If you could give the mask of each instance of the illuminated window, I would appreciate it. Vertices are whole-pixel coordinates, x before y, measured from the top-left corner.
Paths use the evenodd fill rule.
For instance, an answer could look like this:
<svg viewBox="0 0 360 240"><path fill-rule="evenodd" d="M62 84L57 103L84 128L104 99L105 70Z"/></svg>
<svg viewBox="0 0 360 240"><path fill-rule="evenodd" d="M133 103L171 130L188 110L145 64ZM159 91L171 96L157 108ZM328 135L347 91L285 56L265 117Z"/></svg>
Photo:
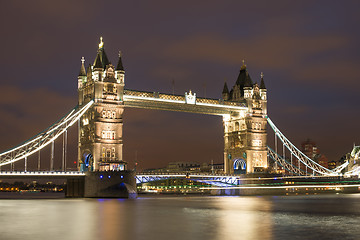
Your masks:
<svg viewBox="0 0 360 240"><path fill-rule="evenodd" d="M104 130L103 132L102 130L102 138L105 139L115 139L115 131Z"/></svg>
<svg viewBox="0 0 360 240"><path fill-rule="evenodd" d="M115 119L116 117L116 112L114 111L112 111L112 118Z"/></svg>
<svg viewBox="0 0 360 240"><path fill-rule="evenodd" d="M102 117L105 118L106 118L106 111L104 109L102 112Z"/></svg>
<svg viewBox="0 0 360 240"><path fill-rule="evenodd" d="M104 146L102 149L102 157L105 157L105 154L106 150Z"/></svg>
<svg viewBox="0 0 360 240"><path fill-rule="evenodd" d="M107 148L106 157L110 158L111 156L111 151L112 150L108 149Z"/></svg>

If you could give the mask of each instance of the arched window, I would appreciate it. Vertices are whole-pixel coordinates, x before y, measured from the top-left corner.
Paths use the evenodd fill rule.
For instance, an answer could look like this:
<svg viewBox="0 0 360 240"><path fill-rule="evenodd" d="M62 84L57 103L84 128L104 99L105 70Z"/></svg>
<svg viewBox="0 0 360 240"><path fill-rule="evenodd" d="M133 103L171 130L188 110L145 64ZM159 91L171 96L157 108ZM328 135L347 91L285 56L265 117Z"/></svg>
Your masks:
<svg viewBox="0 0 360 240"><path fill-rule="evenodd" d="M115 119L116 117L116 112L114 111L112 111L112 118Z"/></svg>
<svg viewBox="0 0 360 240"><path fill-rule="evenodd" d="M235 125L235 131L239 131L239 122L236 122Z"/></svg>

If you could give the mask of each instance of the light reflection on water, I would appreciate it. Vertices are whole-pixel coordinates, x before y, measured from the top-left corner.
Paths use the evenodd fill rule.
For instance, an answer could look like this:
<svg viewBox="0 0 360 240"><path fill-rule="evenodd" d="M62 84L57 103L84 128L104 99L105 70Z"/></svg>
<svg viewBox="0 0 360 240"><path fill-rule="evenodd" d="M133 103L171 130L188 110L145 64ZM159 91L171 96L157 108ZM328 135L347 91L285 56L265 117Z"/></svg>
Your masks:
<svg viewBox="0 0 360 240"><path fill-rule="evenodd" d="M116 239L168 239L172 240L207 239L222 240L245 239L358 239L360 232L358 225L360 221L360 195L324 195L322 196L266 197L143 197L136 199L85 199L11 200L0 200L0 239L8 240L17 239L84 239L88 240L99 239L111 240Z"/></svg>

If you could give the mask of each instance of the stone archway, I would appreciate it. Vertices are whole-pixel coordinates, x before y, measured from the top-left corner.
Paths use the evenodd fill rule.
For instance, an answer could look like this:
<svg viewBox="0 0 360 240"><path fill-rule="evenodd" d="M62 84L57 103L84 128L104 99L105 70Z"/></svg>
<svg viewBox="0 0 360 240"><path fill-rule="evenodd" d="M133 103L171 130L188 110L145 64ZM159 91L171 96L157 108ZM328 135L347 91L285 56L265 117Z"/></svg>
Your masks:
<svg viewBox="0 0 360 240"><path fill-rule="evenodd" d="M244 159L238 158L240 159L235 159L234 161L233 168L234 170L234 174L246 174L246 161Z"/></svg>

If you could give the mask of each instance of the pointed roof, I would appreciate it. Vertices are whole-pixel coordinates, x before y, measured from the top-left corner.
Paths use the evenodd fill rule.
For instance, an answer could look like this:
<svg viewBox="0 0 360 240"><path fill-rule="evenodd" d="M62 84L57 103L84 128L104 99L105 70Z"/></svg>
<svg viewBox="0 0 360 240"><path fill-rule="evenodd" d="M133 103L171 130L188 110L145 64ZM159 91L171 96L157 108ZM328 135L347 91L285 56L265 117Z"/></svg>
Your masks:
<svg viewBox="0 0 360 240"><path fill-rule="evenodd" d="M89 64L87 69L86 76L89 78L91 78L92 74L91 64Z"/></svg>
<svg viewBox="0 0 360 240"><path fill-rule="evenodd" d="M250 76L246 70L246 75L244 87L252 87L253 83Z"/></svg>
<svg viewBox="0 0 360 240"><path fill-rule="evenodd" d="M224 86L222 93L226 93L229 94L229 90L228 89L227 84L225 81Z"/></svg>
<svg viewBox="0 0 360 240"><path fill-rule="evenodd" d="M266 88L263 77L264 76L262 72L261 74L261 78L260 89L266 89Z"/></svg>
<svg viewBox="0 0 360 240"><path fill-rule="evenodd" d="M100 40L98 52L95 60L93 65L95 69L96 68L101 68L106 69L106 66L111 63L109 61L104 49L104 44L103 39L104 38L100 37Z"/></svg>
<svg viewBox="0 0 360 240"><path fill-rule="evenodd" d="M82 57L81 62L82 62L79 74L79 76L86 76L86 72L84 64L85 60L84 57Z"/></svg>
<svg viewBox="0 0 360 240"><path fill-rule="evenodd" d="M103 68L103 66L100 55L100 54L99 50L93 65L94 67L94 69L99 68Z"/></svg>
<svg viewBox="0 0 360 240"><path fill-rule="evenodd" d="M236 84L241 86L240 87L242 90L245 85L245 87L252 86L253 84L251 78L247 71L247 68L245 64L245 62L243 59L243 65L241 67L240 72L237 79Z"/></svg>
<svg viewBox="0 0 360 240"><path fill-rule="evenodd" d="M104 69L106 69L106 66L111 63L108 59L104 49L103 47L101 50L100 48L101 54L101 61Z"/></svg>
<svg viewBox="0 0 360 240"><path fill-rule="evenodd" d="M122 62L121 51L119 51L119 58L117 66L115 70L118 71L124 71L123 63Z"/></svg>

